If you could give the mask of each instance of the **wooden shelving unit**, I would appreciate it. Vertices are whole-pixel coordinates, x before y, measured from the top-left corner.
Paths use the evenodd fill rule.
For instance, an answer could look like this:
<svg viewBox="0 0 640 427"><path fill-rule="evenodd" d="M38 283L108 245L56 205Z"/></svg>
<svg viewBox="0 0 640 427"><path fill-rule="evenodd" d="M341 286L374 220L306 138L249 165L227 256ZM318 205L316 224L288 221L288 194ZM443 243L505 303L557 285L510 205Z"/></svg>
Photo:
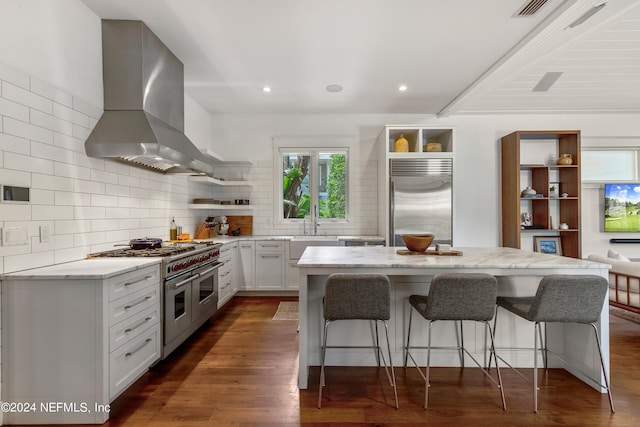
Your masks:
<svg viewBox="0 0 640 427"><path fill-rule="evenodd" d="M581 230L580 193L581 185L580 162L580 131L574 130L566 131L517 131L503 137L501 141L502 201L502 246L533 250L533 244L522 247L522 240L533 240L533 235L557 236L561 238L563 256L581 258ZM525 229L521 228L521 215L524 211L532 215L532 225L537 228ZM573 165L556 165L555 160L565 153L571 154ZM529 185L542 197L521 197L521 191ZM549 197L549 189L551 182L559 184L558 197ZM569 229L558 229L559 223L566 223ZM532 153L537 153L541 158L531 159ZM567 193L567 197L559 197L563 193ZM525 143L527 150L523 150ZM524 156L523 151L529 153Z"/></svg>

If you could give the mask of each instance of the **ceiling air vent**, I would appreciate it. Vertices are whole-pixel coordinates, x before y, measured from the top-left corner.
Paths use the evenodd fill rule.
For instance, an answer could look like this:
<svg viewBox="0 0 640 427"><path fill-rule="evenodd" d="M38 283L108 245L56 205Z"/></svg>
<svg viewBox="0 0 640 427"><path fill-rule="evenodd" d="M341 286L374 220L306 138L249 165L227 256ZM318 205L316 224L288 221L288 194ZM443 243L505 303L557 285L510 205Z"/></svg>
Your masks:
<svg viewBox="0 0 640 427"><path fill-rule="evenodd" d="M549 0L531 0L524 4L521 8L516 14L515 16L520 17L529 17L535 15Z"/></svg>

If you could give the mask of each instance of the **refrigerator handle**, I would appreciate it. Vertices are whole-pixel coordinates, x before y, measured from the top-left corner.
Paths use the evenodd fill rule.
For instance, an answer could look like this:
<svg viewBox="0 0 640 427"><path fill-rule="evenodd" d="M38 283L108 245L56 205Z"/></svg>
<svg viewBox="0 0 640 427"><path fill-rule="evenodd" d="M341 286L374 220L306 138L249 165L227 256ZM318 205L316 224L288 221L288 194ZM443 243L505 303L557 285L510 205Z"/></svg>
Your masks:
<svg viewBox="0 0 640 427"><path fill-rule="evenodd" d="M390 194L389 207L390 210L389 215L389 237L388 235L389 241L388 246L395 246L395 231L394 226L395 198L394 191L395 193L395 187L394 182L392 177L390 180L390 189L389 196Z"/></svg>

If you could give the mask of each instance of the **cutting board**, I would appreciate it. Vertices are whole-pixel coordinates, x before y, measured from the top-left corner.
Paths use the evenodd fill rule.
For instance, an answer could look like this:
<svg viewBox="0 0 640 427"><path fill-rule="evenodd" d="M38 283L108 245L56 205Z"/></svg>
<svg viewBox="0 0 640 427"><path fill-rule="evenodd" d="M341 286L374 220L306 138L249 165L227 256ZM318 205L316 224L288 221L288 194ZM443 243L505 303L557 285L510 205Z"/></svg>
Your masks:
<svg viewBox="0 0 640 427"><path fill-rule="evenodd" d="M227 216L227 221L229 225L229 235L231 235L233 230L240 228L240 236L252 236L253 220L253 216Z"/></svg>

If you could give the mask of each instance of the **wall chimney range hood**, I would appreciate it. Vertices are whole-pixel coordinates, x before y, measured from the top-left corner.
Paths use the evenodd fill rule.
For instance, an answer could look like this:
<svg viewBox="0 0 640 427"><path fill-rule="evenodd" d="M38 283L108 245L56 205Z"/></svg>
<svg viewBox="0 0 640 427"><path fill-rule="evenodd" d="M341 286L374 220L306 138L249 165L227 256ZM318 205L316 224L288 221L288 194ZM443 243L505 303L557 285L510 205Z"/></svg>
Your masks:
<svg viewBox="0 0 640 427"><path fill-rule="evenodd" d="M102 20L103 75L104 85L104 112L85 143L85 149L88 157L109 158L163 173L191 173L212 175L213 169L203 154L184 134L184 90L183 65L142 21L122 20Z"/></svg>

